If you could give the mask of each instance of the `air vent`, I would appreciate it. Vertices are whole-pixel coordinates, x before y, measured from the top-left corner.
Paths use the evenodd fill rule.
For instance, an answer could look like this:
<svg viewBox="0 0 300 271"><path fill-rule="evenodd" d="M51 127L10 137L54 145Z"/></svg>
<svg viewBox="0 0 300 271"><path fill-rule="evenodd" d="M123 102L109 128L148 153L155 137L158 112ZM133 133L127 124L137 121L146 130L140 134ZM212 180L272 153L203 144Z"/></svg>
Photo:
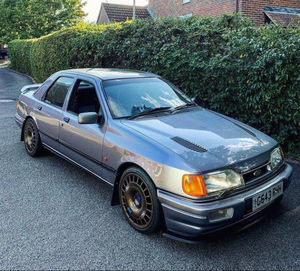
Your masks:
<svg viewBox="0 0 300 271"><path fill-rule="evenodd" d="M245 127L238 124L234 122L234 124L242 129L251 135L255 137L257 137L256 134L251 131Z"/></svg>
<svg viewBox="0 0 300 271"><path fill-rule="evenodd" d="M180 137L173 137L172 140L185 147L193 151L198 152L205 152L208 151L204 148L200 146L186 140Z"/></svg>

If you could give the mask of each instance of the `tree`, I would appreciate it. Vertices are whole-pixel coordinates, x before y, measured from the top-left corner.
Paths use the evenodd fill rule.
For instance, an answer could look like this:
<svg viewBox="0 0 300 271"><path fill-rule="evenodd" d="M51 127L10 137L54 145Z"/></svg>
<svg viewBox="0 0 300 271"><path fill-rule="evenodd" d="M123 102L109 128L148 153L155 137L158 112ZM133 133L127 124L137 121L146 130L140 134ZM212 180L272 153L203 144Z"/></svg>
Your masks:
<svg viewBox="0 0 300 271"><path fill-rule="evenodd" d="M14 39L19 39L36 38L47 34L53 31L61 29L63 27L72 26L81 20L85 15L82 9L84 4L79 0L0 0L0 43L6 43Z"/></svg>

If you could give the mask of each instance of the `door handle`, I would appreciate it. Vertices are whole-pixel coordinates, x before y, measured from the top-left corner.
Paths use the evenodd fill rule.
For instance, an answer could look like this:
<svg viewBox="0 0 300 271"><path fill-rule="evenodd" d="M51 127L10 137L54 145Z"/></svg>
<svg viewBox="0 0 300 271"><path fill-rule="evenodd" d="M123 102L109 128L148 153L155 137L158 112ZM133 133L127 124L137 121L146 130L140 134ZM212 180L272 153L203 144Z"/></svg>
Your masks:
<svg viewBox="0 0 300 271"><path fill-rule="evenodd" d="M66 117L64 117L63 119L67 124L70 120L70 118Z"/></svg>
<svg viewBox="0 0 300 271"><path fill-rule="evenodd" d="M38 111L39 110L42 110L42 106L38 105L40 106L37 106Z"/></svg>

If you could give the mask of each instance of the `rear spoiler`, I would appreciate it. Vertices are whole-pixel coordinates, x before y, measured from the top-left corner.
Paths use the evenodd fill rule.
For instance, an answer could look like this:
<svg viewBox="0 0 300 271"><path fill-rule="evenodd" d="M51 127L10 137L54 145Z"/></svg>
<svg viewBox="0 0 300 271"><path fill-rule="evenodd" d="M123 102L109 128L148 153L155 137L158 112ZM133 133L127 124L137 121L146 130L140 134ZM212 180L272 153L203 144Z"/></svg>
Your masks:
<svg viewBox="0 0 300 271"><path fill-rule="evenodd" d="M34 84L30 85L27 85L23 87L20 91L23 95L24 94L30 91L32 91L36 92L42 84Z"/></svg>

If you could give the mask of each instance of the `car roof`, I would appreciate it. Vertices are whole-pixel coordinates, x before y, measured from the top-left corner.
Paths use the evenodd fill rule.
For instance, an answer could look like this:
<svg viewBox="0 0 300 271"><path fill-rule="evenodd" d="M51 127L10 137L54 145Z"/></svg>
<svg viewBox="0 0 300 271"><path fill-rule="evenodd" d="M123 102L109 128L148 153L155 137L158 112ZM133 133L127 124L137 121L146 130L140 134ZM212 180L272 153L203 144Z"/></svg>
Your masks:
<svg viewBox="0 0 300 271"><path fill-rule="evenodd" d="M130 78L138 78L153 77L157 77L157 75L148 72L144 72L135 70L112 69L94 68L85 68L81 69L71 69L62 71L60 72L65 72L79 74L91 75L99 78L103 80L123 79Z"/></svg>

